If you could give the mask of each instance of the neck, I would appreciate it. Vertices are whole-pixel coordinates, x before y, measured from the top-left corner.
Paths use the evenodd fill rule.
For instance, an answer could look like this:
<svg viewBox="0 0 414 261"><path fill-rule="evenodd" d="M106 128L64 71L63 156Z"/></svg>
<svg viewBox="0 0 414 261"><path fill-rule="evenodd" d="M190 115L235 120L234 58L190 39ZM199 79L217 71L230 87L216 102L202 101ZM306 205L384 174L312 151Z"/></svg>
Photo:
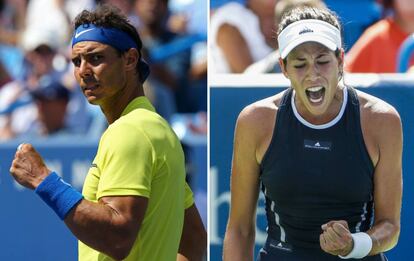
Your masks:
<svg viewBox="0 0 414 261"><path fill-rule="evenodd" d="M320 125L328 123L335 119L335 117L339 115L344 100L343 93L343 88L346 88L344 87L340 88L338 88L330 105L326 112L321 115L314 115L307 110L303 104L302 104L297 96L295 96L295 106L298 112L303 119L308 122L315 125Z"/></svg>
<svg viewBox="0 0 414 261"><path fill-rule="evenodd" d="M144 96L142 85L139 84L138 86L136 85L126 88L118 93L120 94L113 98L110 102L100 105L102 112L103 112L108 123L111 124L121 117L122 113L130 102L134 99L140 96Z"/></svg>
<svg viewBox="0 0 414 261"><path fill-rule="evenodd" d="M405 15L403 18L403 15L396 13L395 16L395 22L399 25L402 30L403 31L410 34L413 33L414 33L414 15L412 16Z"/></svg>

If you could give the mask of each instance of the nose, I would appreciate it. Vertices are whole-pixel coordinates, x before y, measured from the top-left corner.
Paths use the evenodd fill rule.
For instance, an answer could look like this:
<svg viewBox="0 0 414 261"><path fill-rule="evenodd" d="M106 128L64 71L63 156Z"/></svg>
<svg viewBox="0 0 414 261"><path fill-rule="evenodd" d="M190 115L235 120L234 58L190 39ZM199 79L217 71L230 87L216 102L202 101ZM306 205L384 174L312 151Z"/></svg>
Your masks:
<svg viewBox="0 0 414 261"><path fill-rule="evenodd" d="M308 76L309 80L317 80L315 79L319 78L320 73L319 70L318 66L314 63L312 63L308 68Z"/></svg>
<svg viewBox="0 0 414 261"><path fill-rule="evenodd" d="M83 59L82 58L78 71L79 71L79 75L83 78L87 78L91 76L92 75L92 71L90 67L88 62Z"/></svg>

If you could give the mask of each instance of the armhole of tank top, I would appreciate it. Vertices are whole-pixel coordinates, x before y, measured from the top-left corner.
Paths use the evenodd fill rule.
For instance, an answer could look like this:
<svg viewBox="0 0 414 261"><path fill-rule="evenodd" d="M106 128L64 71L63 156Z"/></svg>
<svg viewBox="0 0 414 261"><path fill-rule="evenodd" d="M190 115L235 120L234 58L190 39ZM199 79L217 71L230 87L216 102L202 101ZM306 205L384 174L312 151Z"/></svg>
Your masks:
<svg viewBox="0 0 414 261"><path fill-rule="evenodd" d="M356 122L358 130L357 133L358 143L360 148L362 159L363 162L368 166L370 174L374 172L374 167L371 159L366 146L362 129L361 117L360 112L360 105L358 96L356 90L352 87L348 87L347 85L349 95L351 96L352 104L356 113L355 114L357 118L355 122Z"/></svg>
<svg viewBox="0 0 414 261"><path fill-rule="evenodd" d="M272 134L272 137L268 147L264 155L260 164L260 176L261 176L263 169L263 167L269 156L267 155L271 154L271 150L272 151L274 146L272 146L276 139L276 132L279 126L281 113L285 111L287 103L289 102L292 91L292 88L289 87L285 92L278 107L277 114L275 118L275 122Z"/></svg>

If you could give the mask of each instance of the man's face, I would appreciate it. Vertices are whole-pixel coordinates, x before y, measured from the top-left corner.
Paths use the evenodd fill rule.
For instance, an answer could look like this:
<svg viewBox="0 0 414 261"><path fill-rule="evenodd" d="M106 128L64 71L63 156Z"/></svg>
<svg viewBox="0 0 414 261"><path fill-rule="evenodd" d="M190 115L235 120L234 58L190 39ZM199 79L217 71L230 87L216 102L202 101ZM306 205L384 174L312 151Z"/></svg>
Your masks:
<svg viewBox="0 0 414 261"><path fill-rule="evenodd" d="M320 116L326 113L332 106L332 102L337 91L339 75L342 65L342 58L338 59L335 55L335 53L322 45L317 43L309 42L300 45L291 51L287 57L287 64L282 69L291 82L292 87L295 89L297 98L297 105L313 116Z"/></svg>
<svg viewBox="0 0 414 261"><path fill-rule="evenodd" d="M84 41L76 44L72 50L72 61L74 65L74 74L76 79L89 103L97 105L102 105L112 101L121 95L123 90L126 86L126 80L125 59L112 47L108 45L91 41Z"/></svg>

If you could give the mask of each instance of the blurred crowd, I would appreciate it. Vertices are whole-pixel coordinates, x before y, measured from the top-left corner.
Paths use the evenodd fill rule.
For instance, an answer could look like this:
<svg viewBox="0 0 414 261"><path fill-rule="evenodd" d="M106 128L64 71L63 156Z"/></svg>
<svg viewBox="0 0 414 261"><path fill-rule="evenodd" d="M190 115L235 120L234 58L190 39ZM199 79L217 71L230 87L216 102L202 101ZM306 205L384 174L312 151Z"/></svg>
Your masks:
<svg viewBox="0 0 414 261"><path fill-rule="evenodd" d="M72 28L72 20L84 9L92 9L99 4L111 4L119 8L136 27L143 41L145 58L151 66L151 74L144 86L146 95L150 98L159 113L171 123L176 115L190 114L205 120L207 105L207 1L201 0L0 0L0 142L15 139L66 138L70 135L98 138L107 125L98 107L89 105L78 87L73 75L73 66L70 61ZM195 128L200 134L206 135L207 128ZM192 121L188 125L188 129L193 130Z"/></svg>
<svg viewBox="0 0 414 261"><path fill-rule="evenodd" d="M210 8L210 61L209 73L280 73L278 47L276 37L277 28L282 16L294 7L307 6L320 8L327 7L332 10L339 16L343 27L344 45L346 53L345 62L345 71L355 73L381 73L414 72L414 55L407 59L407 68L399 69L398 64L401 58L399 54L405 41L414 41L411 36L414 32L414 0L277 0L212 0Z"/></svg>

